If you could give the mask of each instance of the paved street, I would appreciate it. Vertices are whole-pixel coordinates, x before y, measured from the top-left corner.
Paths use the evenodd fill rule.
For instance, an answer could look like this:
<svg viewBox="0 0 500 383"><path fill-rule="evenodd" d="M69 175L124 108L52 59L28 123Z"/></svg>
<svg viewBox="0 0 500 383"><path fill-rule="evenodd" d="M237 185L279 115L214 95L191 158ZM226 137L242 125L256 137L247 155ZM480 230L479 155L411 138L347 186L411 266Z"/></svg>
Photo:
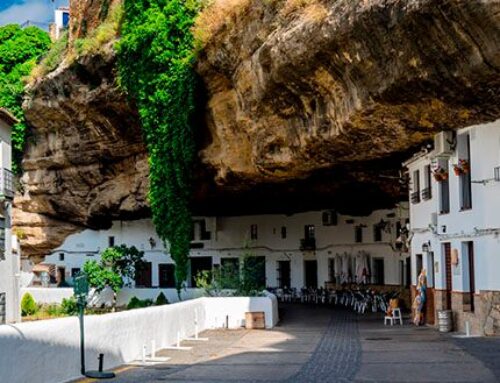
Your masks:
<svg viewBox="0 0 500 383"><path fill-rule="evenodd" d="M373 315L358 316L346 310L294 305L284 306L281 325L271 331L247 330L221 331L207 331L203 335L210 338L208 342L182 342L186 346L194 346L190 351L161 351L159 355L172 357L166 364L146 368L126 366L118 370L117 378L110 381L120 383L155 382L278 382L294 383L308 382L500 382L500 339L456 339L426 327L416 328L409 325L402 326L384 327L381 318Z"/></svg>

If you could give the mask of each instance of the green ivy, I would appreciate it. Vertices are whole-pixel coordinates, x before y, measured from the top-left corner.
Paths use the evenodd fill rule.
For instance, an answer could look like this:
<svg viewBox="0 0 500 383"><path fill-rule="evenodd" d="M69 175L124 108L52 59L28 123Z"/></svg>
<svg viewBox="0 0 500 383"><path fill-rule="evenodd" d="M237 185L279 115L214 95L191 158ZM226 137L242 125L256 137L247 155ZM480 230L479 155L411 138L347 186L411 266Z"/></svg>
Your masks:
<svg viewBox="0 0 500 383"><path fill-rule="evenodd" d="M179 293L183 283L187 279L188 259L192 229L192 220L189 201L191 196L191 174L195 150L192 119L195 106L194 95L196 80L193 64L195 57L191 30L198 11L198 1L180 0L124 0L124 17L121 29L121 38L117 48L120 83L136 101L138 107L149 155L150 175L150 187L149 196L155 227L161 239L170 244L170 253L175 262L176 286Z"/></svg>
<svg viewBox="0 0 500 383"><path fill-rule="evenodd" d="M15 115L20 122L14 126L12 135L13 155L14 160L13 167L16 172L20 172L20 166L24 149L26 127L22 107L25 86L24 78L28 76L36 64L36 62L40 56L47 52L51 44L50 39L47 33L36 27L28 27L23 29L17 25L12 24L0 27L0 107L5 108Z"/></svg>

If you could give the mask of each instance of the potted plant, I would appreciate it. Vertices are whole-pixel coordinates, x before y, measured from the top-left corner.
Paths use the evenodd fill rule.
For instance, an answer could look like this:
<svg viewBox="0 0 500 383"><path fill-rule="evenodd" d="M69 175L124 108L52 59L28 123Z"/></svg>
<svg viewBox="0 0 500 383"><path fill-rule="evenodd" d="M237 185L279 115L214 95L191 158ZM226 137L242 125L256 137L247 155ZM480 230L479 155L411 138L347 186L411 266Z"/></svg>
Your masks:
<svg viewBox="0 0 500 383"><path fill-rule="evenodd" d="M443 168L439 166L433 171L433 175L434 177L437 182L441 182L447 180L449 176L448 172Z"/></svg>
<svg viewBox="0 0 500 383"><path fill-rule="evenodd" d="M459 160L458 164L453 165L455 175L459 176L467 173L470 172L470 165L468 161L464 159L459 159Z"/></svg>

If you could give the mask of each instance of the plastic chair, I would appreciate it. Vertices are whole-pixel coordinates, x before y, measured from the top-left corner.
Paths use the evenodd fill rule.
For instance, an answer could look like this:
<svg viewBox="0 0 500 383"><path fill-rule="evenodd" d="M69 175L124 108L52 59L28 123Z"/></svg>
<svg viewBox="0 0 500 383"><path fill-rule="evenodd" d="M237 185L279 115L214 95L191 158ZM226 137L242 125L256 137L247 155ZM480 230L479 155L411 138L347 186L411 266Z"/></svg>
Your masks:
<svg viewBox="0 0 500 383"><path fill-rule="evenodd" d="M387 322L390 322L391 326L396 322L399 320L401 326L403 325L403 321L401 312L400 308L394 308L392 312L392 316L385 316L384 319L384 325L387 325Z"/></svg>

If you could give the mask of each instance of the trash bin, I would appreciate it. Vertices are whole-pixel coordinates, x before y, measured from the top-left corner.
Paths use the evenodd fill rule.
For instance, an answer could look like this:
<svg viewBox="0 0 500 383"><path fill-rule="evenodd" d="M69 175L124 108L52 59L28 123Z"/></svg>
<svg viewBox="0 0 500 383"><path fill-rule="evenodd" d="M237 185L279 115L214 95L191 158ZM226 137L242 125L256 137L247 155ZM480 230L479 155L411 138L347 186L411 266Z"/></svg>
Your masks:
<svg viewBox="0 0 500 383"><path fill-rule="evenodd" d="M442 311L438 311L438 327L440 332L451 332L453 329L453 322L452 311L450 310L440 310Z"/></svg>

